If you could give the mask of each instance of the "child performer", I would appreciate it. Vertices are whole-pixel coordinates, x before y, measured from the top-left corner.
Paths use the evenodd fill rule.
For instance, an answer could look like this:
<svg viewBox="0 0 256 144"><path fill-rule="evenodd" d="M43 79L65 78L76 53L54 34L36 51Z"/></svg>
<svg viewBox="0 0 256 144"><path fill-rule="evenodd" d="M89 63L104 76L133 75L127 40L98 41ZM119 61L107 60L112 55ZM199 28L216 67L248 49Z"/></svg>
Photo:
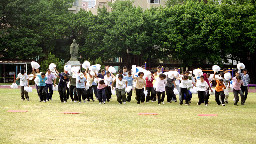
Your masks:
<svg viewBox="0 0 256 144"><path fill-rule="evenodd" d="M224 79L224 81L223 79L225 86L228 88L224 89L225 99L225 103L228 103L229 93L230 84L230 80L228 80ZM223 70L222 78L224 78L224 74L229 72L228 71L225 67Z"/></svg>
<svg viewBox="0 0 256 144"><path fill-rule="evenodd" d="M146 82L146 89L147 91L146 102L149 102L149 100L153 100L155 96L156 93L153 87L154 75L153 77L154 71L151 71L151 75L150 76L145 78ZM151 92L151 97L150 95Z"/></svg>
<svg viewBox="0 0 256 144"><path fill-rule="evenodd" d="M244 105L245 101L245 98L243 93L241 89L242 84L243 86L243 81L241 80L241 76L237 76L232 79L233 81L233 91L235 100L234 105L238 105L237 104L239 100L239 98L238 94L240 94L241 98L241 105Z"/></svg>
<svg viewBox="0 0 256 144"><path fill-rule="evenodd" d="M225 106L225 102L224 100L225 98L224 89L226 89L226 86L225 86L222 78L218 79L215 79L215 74L217 73L214 73L213 79L217 80L216 81L215 94L215 101L216 101L218 105L222 104L222 106ZM221 103L220 101L220 95L221 97Z"/></svg>
<svg viewBox="0 0 256 144"><path fill-rule="evenodd" d="M170 103L171 103L172 100L176 101L176 95L174 94L174 90L176 78L172 75L168 75L165 87L165 89L167 97L167 102Z"/></svg>
<svg viewBox="0 0 256 144"><path fill-rule="evenodd" d="M187 75L184 75L179 86L180 88L180 97L181 95L180 100L180 105L184 104L183 103L184 98L185 100L185 104L185 105L189 105L189 99L190 99L188 90L189 80L187 79L189 79ZM186 100L185 98L185 94L186 96Z"/></svg>
<svg viewBox="0 0 256 144"><path fill-rule="evenodd" d="M145 99L144 93L144 89L146 86L146 82L143 78L144 74L143 72L139 72L138 75L140 77L134 77L134 78L136 81L136 90L137 104L140 104L141 102L144 103Z"/></svg>
<svg viewBox="0 0 256 144"><path fill-rule="evenodd" d="M85 100L86 96L85 98L86 95L85 94L86 90L85 92L85 87L87 80L86 82L86 78L85 78L83 73L81 73L77 76L76 81L76 86L78 98L79 103L81 103L81 95L82 97L82 98L85 104L86 101Z"/></svg>
<svg viewBox="0 0 256 144"><path fill-rule="evenodd" d="M67 103L65 102L67 102L67 84L69 81L68 75L67 72L60 73L56 70L57 75L58 73L59 82L58 86L58 90L60 97L61 102Z"/></svg>
<svg viewBox="0 0 256 144"><path fill-rule="evenodd" d="M104 80L100 80L98 84L98 88L97 86L98 92L98 96L99 104L100 104L104 103L105 105L106 99L105 88L106 86L104 82Z"/></svg>
<svg viewBox="0 0 256 144"><path fill-rule="evenodd" d="M46 83L46 90L47 94L46 101L52 100L53 90L52 91L53 83L53 79L54 81L54 87L56 84L56 79L55 75L51 73L50 69L48 69L47 72L46 77L47 79L45 83Z"/></svg>
<svg viewBox="0 0 256 144"><path fill-rule="evenodd" d="M157 80L156 91L158 98L158 104L160 105L162 101L162 104L164 104L165 92L166 79L165 81L166 75L164 74L160 74L158 79ZM161 96L162 94L162 98Z"/></svg>
<svg viewBox="0 0 256 144"><path fill-rule="evenodd" d="M112 73L111 75L109 71L107 71L105 76L104 77L104 82L106 85L105 89L106 97L107 101L109 102L111 98L112 93L111 92L111 87L113 80L114 75Z"/></svg>
<svg viewBox="0 0 256 144"><path fill-rule="evenodd" d="M243 93L245 98L244 101L245 102L247 98L248 92L248 85L250 81L249 73L248 75L247 73L247 69L244 69L242 74L241 72L241 77L243 82L243 86L242 84L241 89Z"/></svg>
<svg viewBox="0 0 256 144"><path fill-rule="evenodd" d="M27 101L29 101L29 99L28 92L24 90L25 85L26 86L29 86L29 78L27 74L23 72L25 71L23 70L22 69L20 75L19 73L16 79L17 80L21 79L20 80L21 94L21 99L24 101L26 97ZM25 98L24 97L25 94Z"/></svg>
<svg viewBox="0 0 256 144"><path fill-rule="evenodd" d="M132 76L131 71L129 71L128 74L129 75L124 78L127 82L127 85L132 87L133 85L133 80L134 80ZM130 102L131 100L132 92L132 88L131 91L127 93L127 100L125 101Z"/></svg>
<svg viewBox="0 0 256 144"><path fill-rule="evenodd" d="M90 74L90 72L86 74L87 83L89 86L89 88L86 93L87 93L87 97L88 101L91 99L92 99L94 103L93 92L93 86L92 85L94 81L94 76ZM97 87L96 88L97 90Z"/></svg>
<svg viewBox="0 0 256 144"><path fill-rule="evenodd" d="M77 93L76 86L76 81L77 73L73 72L72 71L71 75L68 76L69 80L70 80L69 87L70 96L71 100L75 102L78 101Z"/></svg>
<svg viewBox="0 0 256 144"><path fill-rule="evenodd" d="M209 86L205 80L204 81L204 76L202 76L201 75L200 80L197 81L196 86L198 90L198 94L199 102L196 104L200 105L200 104L205 102L205 106L208 106L208 100L209 98L207 94L206 93L207 90Z"/></svg>
<svg viewBox="0 0 256 144"><path fill-rule="evenodd" d="M45 83L47 79L45 75L45 73L40 73L42 74L38 76L39 80L40 80L39 83L39 88L38 86L39 90L40 102L46 102L47 92L45 91L47 91L46 87L46 83Z"/></svg>
<svg viewBox="0 0 256 144"><path fill-rule="evenodd" d="M126 100L125 89L127 86L127 81L123 79L123 75L118 75L118 81L116 81L116 92L117 100L119 103L120 104L126 104Z"/></svg>

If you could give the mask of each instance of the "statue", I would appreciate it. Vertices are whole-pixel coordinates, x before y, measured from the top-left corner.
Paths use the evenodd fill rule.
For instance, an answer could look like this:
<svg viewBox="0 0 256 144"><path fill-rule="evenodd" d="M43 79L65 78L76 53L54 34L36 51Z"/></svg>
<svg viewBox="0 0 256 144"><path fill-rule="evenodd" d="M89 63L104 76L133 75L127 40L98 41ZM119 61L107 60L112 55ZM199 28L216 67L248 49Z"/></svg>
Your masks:
<svg viewBox="0 0 256 144"><path fill-rule="evenodd" d="M71 56L70 61L77 61L79 45L77 44L75 39L73 39L73 42L70 47L70 52Z"/></svg>

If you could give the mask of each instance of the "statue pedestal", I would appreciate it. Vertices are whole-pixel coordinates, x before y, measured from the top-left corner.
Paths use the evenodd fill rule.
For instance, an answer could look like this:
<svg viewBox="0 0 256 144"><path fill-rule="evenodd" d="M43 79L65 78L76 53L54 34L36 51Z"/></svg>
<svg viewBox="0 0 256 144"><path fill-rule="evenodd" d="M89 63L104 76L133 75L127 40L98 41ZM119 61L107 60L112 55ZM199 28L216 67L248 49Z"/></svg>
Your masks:
<svg viewBox="0 0 256 144"><path fill-rule="evenodd" d="M78 66L80 67L81 65L79 61L69 61L65 64L67 65L71 65L71 67Z"/></svg>

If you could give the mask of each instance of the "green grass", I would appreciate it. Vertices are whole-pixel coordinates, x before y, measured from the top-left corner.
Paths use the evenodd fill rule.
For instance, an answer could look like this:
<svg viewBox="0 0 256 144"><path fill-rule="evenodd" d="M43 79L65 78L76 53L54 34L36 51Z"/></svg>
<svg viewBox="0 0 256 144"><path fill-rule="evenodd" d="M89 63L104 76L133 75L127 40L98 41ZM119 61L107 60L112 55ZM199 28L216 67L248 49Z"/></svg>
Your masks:
<svg viewBox="0 0 256 144"><path fill-rule="evenodd" d="M125 143L129 144L134 143L211 143L235 143L239 144L244 143L256 143L256 94L249 94L246 105L242 106L235 106L231 103L234 95L230 93L230 103L225 107L217 106L212 95L210 98L210 103L208 107L196 105L197 100L197 95L193 95L191 106L181 106L176 103L161 105L160 106L155 103L149 103L137 105L133 97L133 101L125 105L121 105L117 104L115 95L111 102L104 105L99 105L98 102L82 103L60 103L58 93L54 92L53 101L45 103L38 102L38 97L35 91L29 94L31 101L20 101L20 89L0 89L0 143L29 143L33 144L42 143ZM8 113L7 110L28 110L28 113ZM82 112L82 114L75 115L61 114L65 111ZM215 117L199 117L198 114L219 114ZM148 115L138 115L138 113L158 113L159 115L152 116Z"/></svg>

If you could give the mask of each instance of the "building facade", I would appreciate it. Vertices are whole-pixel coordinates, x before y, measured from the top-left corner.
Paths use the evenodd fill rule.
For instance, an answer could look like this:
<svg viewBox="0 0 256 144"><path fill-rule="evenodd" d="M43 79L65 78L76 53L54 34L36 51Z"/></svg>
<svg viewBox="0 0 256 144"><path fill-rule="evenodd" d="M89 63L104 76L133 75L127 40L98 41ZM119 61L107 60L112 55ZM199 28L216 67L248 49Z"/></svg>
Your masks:
<svg viewBox="0 0 256 144"><path fill-rule="evenodd" d="M83 9L87 11L91 11L92 13L96 15L97 13L97 9L100 8L106 7L108 11L111 11L111 9L108 5L108 3L113 3L117 0L76 0L73 4L72 8L67 9L71 12L76 13ZM144 9L148 9L152 7L166 6L165 5L165 4L167 0L134 0L134 6L138 6Z"/></svg>

